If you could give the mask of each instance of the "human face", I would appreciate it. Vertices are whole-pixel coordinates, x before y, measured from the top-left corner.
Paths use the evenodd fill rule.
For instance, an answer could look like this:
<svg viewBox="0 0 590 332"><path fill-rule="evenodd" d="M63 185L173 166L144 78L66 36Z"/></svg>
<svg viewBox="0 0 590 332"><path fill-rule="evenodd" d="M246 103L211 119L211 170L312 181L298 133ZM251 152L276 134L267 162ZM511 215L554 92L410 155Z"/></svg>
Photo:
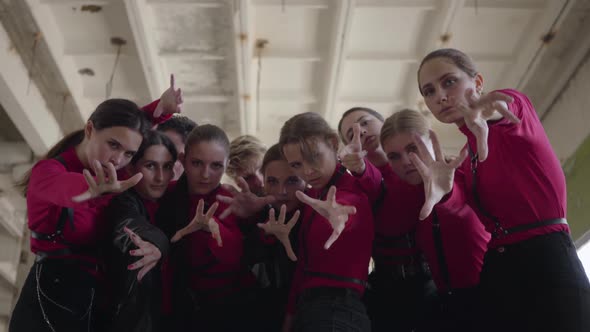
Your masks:
<svg viewBox="0 0 590 332"><path fill-rule="evenodd" d="M475 77L471 77L447 58L440 57L426 61L419 72L419 86L425 102L427 106L434 116L438 120L444 123L454 123L460 126L464 123L462 113L455 107L460 103L467 103L465 95L466 91L470 89L476 93L482 89L483 85L483 77L479 73Z"/></svg>
<svg viewBox="0 0 590 332"><path fill-rule="evenodd" d="M162 133L167 136L172 142L176 149L178 154L184 153L185 145L184 141L181 135L176 132L172 130L167 130ZM178 158L174 165L174 176L173 180L178 180L184 171L182 164Z"/></svg>
<svg viewBox="0 0 590 332"><path fill-rule="evenodd" d="M169 183L173 177L173 166L174 164L172 156L168 150L164 145L154 145L147 148L142 158L134 165L128 165L131 175L138 173L143 173L142 179L134 188L142 198L150 200L156 200L163 196L167 188Z"/></svg>
<svg viewBox="0 0 590 332"><path fill-rule="evenodd" d="M249 159L241 166L245 167L236 171L236 177L241 177L245 180L249 187L251 191L257 194L261 194L263 191L263 176L260 170L262 165L262 158L257 157L253 157Z"/></svg>
<svg viewBox="0 0 590 332"><path fill-rule="evenodd" d="M386 139L383 144L383 148L389 163L396 174L403 180L410 184L415 185L422 183L422 179L416 168L410 158L410 153L418 154L418 150L411 133L399 133ZM422 139L426 144L429 150L432 151L432 146L429 136L422 136Z"/></svg>
<svg viewBox="0 0 590 332"><path fill-rule="evenodd" d="M363 150L370 152L374 151L380 147L379 138L380 132L383 125L383 122L374 116L364 111L360 110L349 113L342 121L341 130L341 134L345 139L345 143L349 143L353 137L353 126L355 123L359 123L361 130L361 141Z"/></svg>
<svg viewBox="0 0 590 332"><path fill-rule="evenodd" d="M204 195L209 193L215 189L219 184L224 173L227 164L228 152L224 146L215 141L205 141L194 144L187 148L186 155L182 156L184 169L188 180L189 192L196 195Z"/></svg>
<svg viewBox="0 0 590 332"><path fill-rule="evenodd" d="M95 129L90 120L85 127L85 139L86 141L83 156L85 156L85 160L82 160L86 168L90 166L94 160L98 160L103 167L107 172L107 163L112 163L117 171L127 165L138 150L143 138L139 132L126 127L121 126L106 128L99 130Z"/></svg>
<svg viewBox="0 0 590 332"><path fill-rule="evenodd" d="M337 162L336 153L337 142L335 138L329 142L317 137L307 139L307 142L310 146L311 158L307 158L302 153L300 145L296 143L286 144L283 148L284 155L289 165L295 174L315 189L320 190L324 188L329 182L335 170Z"/></svg>
<svg viewBox="0 0 590 332"><path fill-rule="evenodd" d="M264 181L264 188L265 194L274 196L277 200L271 205L278 211L283 204L286 205L287 212L292 212L300 206L300 202L297 198L295 194L296 191L305 191L305 182L299 177L295 173L286 161L282 160L276 160L268 163L265 168Z"/></svg>

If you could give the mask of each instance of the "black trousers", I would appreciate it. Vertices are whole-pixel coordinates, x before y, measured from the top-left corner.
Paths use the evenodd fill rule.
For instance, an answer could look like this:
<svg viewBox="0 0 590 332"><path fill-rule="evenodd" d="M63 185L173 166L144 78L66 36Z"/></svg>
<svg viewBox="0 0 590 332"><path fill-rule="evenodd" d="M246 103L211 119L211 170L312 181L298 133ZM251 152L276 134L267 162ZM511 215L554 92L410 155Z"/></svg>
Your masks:
<svg viewBox="0 0 590 332"><path fill-rule="evenodd" d="M371 321L373 332L397 331L401 332L420 331L433 331L438 319L438 305L436 288L431 278L422 274L398 280L394 280L386 274L380 274L376 270L369 275L369 283L371 287L367 291L364 298Z"/></svg>
<svg viewBox="0 0 590 332"><path fill-rule="evenodd" d="M587 277L570 236L563 232L555 232L503 247L489 250L486 254L480 281L483 309L482 331L546 331L575 332L590 331L590 285Z"/></svg>
<svg viewBox="0 0 590 332"><path fill-rule="evenodd" d="M104 317L98 307L100 293L97 289L96 278L82 270L77 264L58 260L47 260L42 263L35 263L32 267L23 286L22 290L11 317L9 328L9 332L51 332L56 331L86 332L103 331Z"/></svg>
<svg viewBox="0 0 590 332"><path fill-rule="evenodd" d="M440 309L438 313L439 317L437 323L432 325L439 327L435 330L442 332L463 332L480 331L479 327L483 322L481 315L481 304L479 290L477 287L467 288L455 289L451 292L439 294Z"/></svg>
<svg viewBox="0 0 590 332"><path fill-rule="evenodd" d="M341 288L335 288L322 287L307 290L299 297L293 327L293 331L298 332L323 332L327 331L338 332L371 332L371 325L365 307L360 298L359 294L353 290Z"/></svg>

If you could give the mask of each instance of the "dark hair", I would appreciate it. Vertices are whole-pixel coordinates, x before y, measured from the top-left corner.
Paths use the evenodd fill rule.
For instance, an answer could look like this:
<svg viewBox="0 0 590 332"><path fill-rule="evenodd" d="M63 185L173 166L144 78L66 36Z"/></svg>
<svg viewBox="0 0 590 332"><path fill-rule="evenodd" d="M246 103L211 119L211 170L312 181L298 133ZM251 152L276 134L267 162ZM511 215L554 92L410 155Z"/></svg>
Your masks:
<svg viewBox="0 0 590 332"><path fill-rule="evenodd" d="M284 156L282 155L280 147L278 143L270 147L265 154L263 160L261 168L261 173L264 174L265 170L268 165L269 164L274 161L285 161Z"/></svg>
<svg viewBox="0 0 590 332"><path fill-rule="evenodd" d="M419 68L417 72L418 83L418 87L421 94L422 94L419 79L419 75L422 68L425 63L430 60L437 58L444 58L449 60L456 66L470 77L474 77L479 73L472 59L466 54L459 50L451 48L446 48L433 51L424 57L420 64Z"/></svg>
<svg viewBox="0 0 590 332"><path fill-rule="evenodd" d="M328 124L324 118L317 113L311 112L306 112L294 116L287 121L281 129L279 143L281 154L285 145L294 143L299 144L303 157L310 162L315 162L312 151L309 144L309 139L322 139L327 143L331 144L330 140L335 139L338 143L338 136L332 128ZM335 146L336 150L339 147Z"/></svg>
<svg viewBox="0 0 590 332"><path fill-rule="evenodd" d="M343 120L346 117L351 113L358 111L361 111L369 114L375 117L382 122L386 121L385 120L383 116L378 112L372 109L364 107L354 107L350 109L349 109L345 112L343 114L338 124L338 134L342 141L342 142L346 143L347 142L345 136L341 133Z"/></svg>
<svg viewBox="0 0 590 332"><path fill-rule="evenodd" d="M208 124L199 126L193 129L187 138L186 142L185 151L188 151L192 145L202 142L216 141L223 146L229 156L229 149L230 143L228 138L225 132L220 128L214 125Z"/></svg>
<svg viewBox="0 0 590 332"><path fill-rule="evenodd" d="M146 115L134 102L124 99L108 99L97 106L95 110L91 115L88 121L92 122L94 129L99 130L114 127L125 127L139 132L143 137L151 125ZM56 157L68 149L81 143L85 136L84 129L80 129L67 135L52 147L42 159L51 159ZM30 177L30 171L25 174L22 180L15 185L21 189L24 196L27 190Z"/></svg>
<svg viewBox="0 0 590 332"><path fill-rule="evenodd" d="M178 153L172 141L164 134L160 132L153 130L149 130L144 137L142 143L139 148L137 152L133 157L130 163L134 165L145 155L146 150L151 146L162 145L166 148L171 155L174 162L177 161Z"/></svg>
<svg viewBox="0 0 590 332"><path fill-rule="evenodd" d="M168 131L172 131L180 135L183 141L185 143L190 133L197 125L197 124L186 116L177 114L176 114L163 123L159 124L157 128L158 131L163 132Z"/></svg>

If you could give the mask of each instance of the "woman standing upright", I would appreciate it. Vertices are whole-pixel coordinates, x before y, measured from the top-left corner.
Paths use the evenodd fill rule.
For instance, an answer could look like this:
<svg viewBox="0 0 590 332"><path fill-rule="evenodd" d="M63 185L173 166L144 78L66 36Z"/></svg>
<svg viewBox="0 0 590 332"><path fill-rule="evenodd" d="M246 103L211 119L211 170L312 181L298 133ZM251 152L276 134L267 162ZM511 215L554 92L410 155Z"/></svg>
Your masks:
<svg viewBox="0 0 590 332"><path fill-rule="evenodd" d="M497 331L590 331L590 286L571 239L566 219L566 193L565 176L534 108L528 98L519 91L507 89L484 93L484 80L471 59L461 51L453 49L441 49L432 52L423 59L418 72L419 89L431 113L442 123L454 123L467 138L467 147L472 157L460 165L466 175L465 191L469 193L468 200L492 236L484 261L481 277L481 288L485 305L486 328ZM437 202L446 190L426 192L427 201Z"/></svg>
<svg viewBox="0 0 590 332"><path fill-rule="evenodd" d="M312 187L307 195L302 192L297 192L297 197L306 204L301 219L297 266L287 309L288 313L284 327L286 331L292 327L296 331L316 331L330 329L334 331L370 331L370 323L363 304L360 300L365 288L373 236L373 217L367 197L361 193L355 180L337 160L338 136L321 116L315 113L308 112L295 116L286 122L281 130L279 145L288 163L295 173Z"/></svg>

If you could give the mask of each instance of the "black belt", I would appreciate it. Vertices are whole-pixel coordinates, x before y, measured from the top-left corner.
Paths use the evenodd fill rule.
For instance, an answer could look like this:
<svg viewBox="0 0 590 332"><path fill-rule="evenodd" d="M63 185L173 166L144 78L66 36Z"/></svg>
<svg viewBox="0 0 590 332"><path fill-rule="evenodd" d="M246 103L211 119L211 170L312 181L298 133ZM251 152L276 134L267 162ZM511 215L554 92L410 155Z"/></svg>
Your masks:
<svg viewBox="0 0 590 332"><path fill-rule="evenodd" d="M537 228L553 225L561 225L559 224L568 225L566 218L555 218L553 219L549 219L531 223L512 227L507 229L501 227L495 231L492 235L493 238L499 238L508 235L516 233L523 232Z"/></svg>
<svg viewBox="0 0 590 332"><path fill-rule="evenodd" d="M364 281L360 279L349 277L342 276L334 274L314 271L311 271L306 269L304 272L305 275L315 277L334 280L339 281L352 283L357 284L363 287L366 287L367 283Z"/></svg>
<svg viewBox="0 0 590 332"><path fill-rule="evenodd" d="M405 280L413 278L417 276L423 275L427 275L424 268L420 265L418 265L414 262L410 264L401 264L382 266L384 265L376 265L374 269L374 273L379 276L384 276L394 281L399 280Z"/></svg>
<svg viewBox="0 0 590 332"><path fill-rule="evenodd" d="M337 287L315 287L313 288L309 288L304 290L298 298L298 301L309 301L315 299L319 297L338 297L343 298L352 297L360 300L361 294L357 290L349 288Z"/></svg>
<svg viewBox="0 0 590 332"><path fill-rule="evenodd" d="M35 258L35 263L40 264L50 264L55 263L66 264L70 264L88 268L91 270L98 271L102 269L99 264L87 261L82 258L68 258L64 259L59 256L69 256L79 254L74 252L68 248L63 248L50 251L37 251Z"/></svg>
<svg viewBox="0 0 590 332"><path fill-rule="evenodd" d="M568 225L566 219L562 218L549 219L535 222L529 224L521 225L509 228L504 228L497 217L491 214L488 210L484 208L479 197L477 187L477 176L478 154L474 152L468 142L467 145L469 153L471 157L472 183L472 193L476 206L483 215L493 221L495 226L491 234L493 238L497 239L512 234L522 232L541 227L552 225L564 224Z"/></svg>

